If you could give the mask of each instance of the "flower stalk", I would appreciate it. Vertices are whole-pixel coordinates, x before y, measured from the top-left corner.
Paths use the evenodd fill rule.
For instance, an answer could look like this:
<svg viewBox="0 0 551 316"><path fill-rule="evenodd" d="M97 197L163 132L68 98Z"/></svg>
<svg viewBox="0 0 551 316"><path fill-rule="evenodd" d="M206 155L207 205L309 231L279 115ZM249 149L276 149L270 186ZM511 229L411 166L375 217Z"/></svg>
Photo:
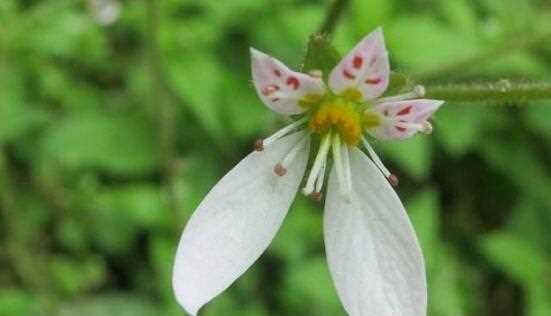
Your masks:
<svg viewBox="0 0 551 316"><path fill-rule="evenodd" d="M324 34L331 35L335 28L338 23L339 18L341 17L343 12L346 8L348 6L349 0L334 0L330 6L328 7L326 15L324 20L319 30L319 33Z"/></svg>
<svg viewBox="0 0 551 316"><path fill-rule="evenodd" d="M470 84L466 83L442 85L426 86L426 97L434 99L443 99L452 102L483 102L489 104L516 104L531 101L551 99L551 82L516 83L506 80L501 80L496 82L488 83Z"/></svg>

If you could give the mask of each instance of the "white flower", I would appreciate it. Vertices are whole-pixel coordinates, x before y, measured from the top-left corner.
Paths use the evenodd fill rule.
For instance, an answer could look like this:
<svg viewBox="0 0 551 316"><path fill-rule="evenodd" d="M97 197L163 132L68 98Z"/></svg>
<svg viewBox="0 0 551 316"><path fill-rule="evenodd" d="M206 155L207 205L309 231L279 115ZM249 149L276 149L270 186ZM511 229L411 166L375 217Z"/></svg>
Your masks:
<svg viewBox="0 0 551 316"><path fill-rule="evenodd" d="M327 89L318 70L309 74L294 72L275 59L252 48L252 75L258 95L269 108L283 115L303 115L298 120L255 145L256 151L248 155L211 190L194 213L183 232L176 256L173 277L173 286L178 302L193 316L202 306L226 289L256 261L274 238L300 186L306 170L312 139L319 147L302 192L316 199L320 199L326 171L330 165L328 157L332 153L332 166L327 185L324 216L324 233L328 264L339 296L348 314L355 316L426 316L426 282L423 258L414 231L402 204L389 183L398 180L384 166L367 141L366 135L385 140L407 138L420 131L428 133L433 129L427 120L444 102L416 98L425 93L420 86L410 93L395 97L379 98L388 87L390 70L382 31L380 27L362 40L331 72ZM363 145L370 158L356 146Z"/></svg>

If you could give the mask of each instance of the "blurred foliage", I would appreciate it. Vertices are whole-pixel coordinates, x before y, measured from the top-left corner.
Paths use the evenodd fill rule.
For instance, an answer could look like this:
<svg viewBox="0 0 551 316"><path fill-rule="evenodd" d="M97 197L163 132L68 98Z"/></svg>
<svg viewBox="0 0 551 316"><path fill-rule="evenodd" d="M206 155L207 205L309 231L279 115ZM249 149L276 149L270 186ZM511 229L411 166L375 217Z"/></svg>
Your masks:
<svg viewBox="0 0 551 316"><path fill-rule="evenodd" d="M0 315L80 315L183 315L172 295L170 280L174 252L185 221L212 185L250 150L255 137L267 135L282 123L257 98L250 82L249 45L270 53L296 68L300 66L310 34L319 28L328 2L319 0L237 0L219 1L159 0L157 15L148 14L147 0L121 1L121 17L111 25L100 24L85 0L1 0L0 11ZM426 256L430 291L430 315L551 316L551 101L507 107L489 107L478 104L448 104L436 115L434 136L419 136L401 143L377 144L388 165L403 178L398 190L410 212ZM551 27L551 0L353 0L333 36L335 45L342 54L376 26L383 25L394 68L428 84L506 78L551 80L551 42L536 40ZM299 196L275 241L259 262L227 292L204 309L204 315L343 315L324 260L320 205ZM151 39L151 25L156 26L156 38Z"/></svg>

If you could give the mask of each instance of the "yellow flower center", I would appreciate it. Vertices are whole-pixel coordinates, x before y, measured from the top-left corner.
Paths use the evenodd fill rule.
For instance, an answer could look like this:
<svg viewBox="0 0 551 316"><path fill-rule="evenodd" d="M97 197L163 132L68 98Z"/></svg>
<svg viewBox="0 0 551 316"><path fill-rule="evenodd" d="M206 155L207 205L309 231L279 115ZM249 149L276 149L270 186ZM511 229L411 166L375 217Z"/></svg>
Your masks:
<svg viewBox="0 0 551 316"><path fill-rule="evenodd" d="M369 111L370 104L359 102L361 95L359 91L355 90L348 90L338 96L326 96L319 101L315 106L312 102L308 102L312 113L311 119L309 123L309 127L312 132L319 134L324 134L332 131L338 133L340 137L346 144L356 146L360 141L364 128L373 128L380 125L380 118L376 113Z"/></svg>

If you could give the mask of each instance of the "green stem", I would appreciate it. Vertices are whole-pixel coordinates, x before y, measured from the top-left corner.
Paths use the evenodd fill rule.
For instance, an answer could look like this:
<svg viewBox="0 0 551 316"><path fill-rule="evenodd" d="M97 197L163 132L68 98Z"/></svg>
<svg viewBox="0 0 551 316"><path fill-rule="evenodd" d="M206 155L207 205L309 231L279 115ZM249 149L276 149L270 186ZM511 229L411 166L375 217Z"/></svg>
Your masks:
<svg viewBox="0 0 551 316"><path fill-rule="evenodd" d="M538 100L551 99L551 83L547 82L535 83L513 83L508 80L502 80L493 83L473 84L455 84L428 86L426 88L426 97L432 99L439 99L447 101L462 102L485 102L507 104Z"/></svg>
<svg viewBox="0 0 551 316"><path fill-rule="evenodd" d="M152 113L156 114L159 133L159 141L161 160L163 171L163 183L168 192L169 204L172 211L176 214L180 204L175 187L179 172L179 161L176 156L175 145L175 138L176 134L175 123L175 110L170 99L170 93L164 74L158 37L160 20L159 13L158 0L146 0L147 8L147 32L146 37L148 52L148 63L151 88L149 101Z"/></svg>
<svg viewBox="0 0 551 316"><path fill-rule="evenodd" d="M339 19L342 15L343 12L346 8L348 6L349 0L334 0L327 10L325 18L319 30L319 33L328 35L332 34L336 26Z"/></svg>

